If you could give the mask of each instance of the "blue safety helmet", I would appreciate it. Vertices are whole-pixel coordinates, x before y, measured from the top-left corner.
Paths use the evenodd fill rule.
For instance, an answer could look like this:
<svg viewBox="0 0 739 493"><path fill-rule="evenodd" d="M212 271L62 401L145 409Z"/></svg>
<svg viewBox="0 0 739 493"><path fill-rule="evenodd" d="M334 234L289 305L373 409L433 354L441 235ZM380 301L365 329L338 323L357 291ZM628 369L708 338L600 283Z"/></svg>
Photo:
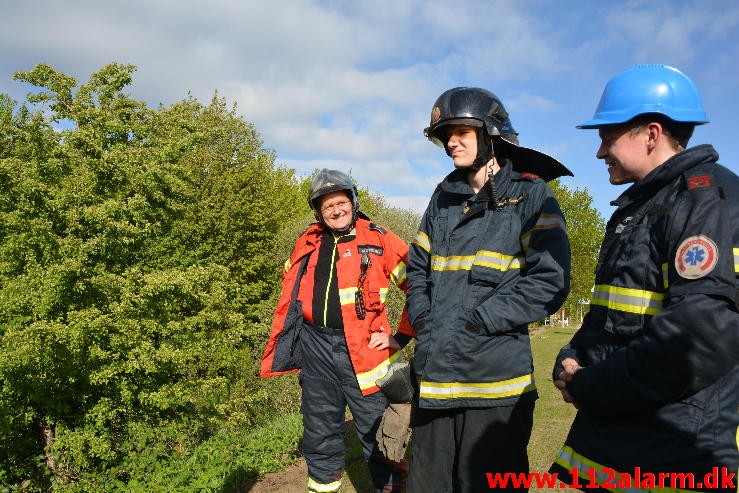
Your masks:
<svg viewBox="0 0 739 493"><path fill-rule="evenodd" d="M702 105L700 96L694 84L685 74L670 66L659 64L646 64L635 66L613 77L606 85L593 118L576 127L582 129L593 129L608 125L624 123L641 114L653 113L660 114L676 122L692 123L697 125L709 122Z"/></svg>

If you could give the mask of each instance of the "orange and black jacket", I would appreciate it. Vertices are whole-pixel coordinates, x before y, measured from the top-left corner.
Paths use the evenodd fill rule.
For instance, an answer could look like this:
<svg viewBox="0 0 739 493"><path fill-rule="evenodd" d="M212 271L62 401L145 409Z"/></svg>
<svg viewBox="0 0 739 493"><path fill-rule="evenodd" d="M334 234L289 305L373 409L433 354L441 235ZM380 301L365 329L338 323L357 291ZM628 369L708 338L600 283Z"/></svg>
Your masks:
<svg viewBox="0 0 739 493"><path fill-rule="evenodd" d="M276 361L276 355L290 353L277 350L280 344L292 344L292 340L282 338L292 293L302 260L308 256L305 274L301 278L297 297L302 305L305 324L301 330L311 330L311 324L331 327L344 332L351 359L363 396L379 391L375 381L385 375L390 363L399 358L399 353L391 349L376 350L368 347L372 332L392 332L385 304L390 281L406 292L407 287L406 278L407 244L393 232L360 217L356 221L354 231L344 236L329 235L319 223L313 224L298 239L283 273L282 291L273 320L272 331L261 362L261 374L263 378L296 371L301 368L285 368L283 362ZM327 241L333 242L330 266L318 265L322 244ZM403 310L397 336L406 339L415 335ZM337 306L339 314L330 307ZM322 289L316 289L318 283Z"/></svg>

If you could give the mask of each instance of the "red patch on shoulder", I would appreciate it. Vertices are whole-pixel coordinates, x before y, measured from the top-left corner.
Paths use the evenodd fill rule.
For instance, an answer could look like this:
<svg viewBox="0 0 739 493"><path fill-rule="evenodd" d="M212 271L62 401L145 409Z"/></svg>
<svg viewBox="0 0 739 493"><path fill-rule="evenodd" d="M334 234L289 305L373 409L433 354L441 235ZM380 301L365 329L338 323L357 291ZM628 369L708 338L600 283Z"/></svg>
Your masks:
<svg viewBox="0 0 739 493"><path fill-rule="evenodd" d="M537 175L532 173L526 172L524 173L522 173L521 176L523 178L527 178L534 179L541 178Z"/></svg>
<svg viewBox="0 0 739 493"><path fill-rule="evenodd" d="M696 176L688 178L688 185L689 189L707 188L712 186L710 176L706 175L702 175L700 176Z"/></svg>

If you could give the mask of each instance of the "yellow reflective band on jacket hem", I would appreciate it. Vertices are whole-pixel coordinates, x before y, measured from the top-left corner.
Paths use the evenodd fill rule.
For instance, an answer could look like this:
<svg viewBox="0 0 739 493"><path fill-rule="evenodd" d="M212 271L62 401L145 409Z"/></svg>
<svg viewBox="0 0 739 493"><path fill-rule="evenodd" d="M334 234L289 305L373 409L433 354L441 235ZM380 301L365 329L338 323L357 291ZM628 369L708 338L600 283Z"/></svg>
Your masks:
<svg viewBox="0 0 739 493"><path fill-rule="evenodd" d="M382 378L387 372L390 364L400 358L400 352L396 352L373 369L356 375L358 384L361 390L366 390L376 385L376 380Z"/></svg>
<svg viewBox="0 0 739 493"><path fill-rule="evenodd" d="M431 250L431 245L429 237L424 233L422 231L418 231L413 241L414 244L416 244L423 249L429 254Z"/></svg>
<svg viewBox="0 0 739 493"><path fill-rule="evenodd" d="M464 256L453 256L445 257L432 255L431 260L431 269L438 271L470 270L474 265L493 269L504 272L513 269L520 269L524 263L524 259L519 256L505 255L497 252L481 250L474 255Z"/></svg>
<svg viewBox="0 0 739 493"><path fill-rule="evenodd" d="M406 279L406 265L404 262L400 262L396 267L390 274L390 279L398 286L402 284Z"/></svg>
<svg viewBox="0 0 739 493"><path fill-rule="evenodd" d="M341 485L341 480L325 484L319 483L311 478L309 476L308 481L308 492L325 493L329 493L338 492Z"/></svg>
<svg viewBox="0 0 739 493"><path fill-rule="evenodd" d="M538 219L536 224L528 231L519 238L523 246L524 250L527 250L529 245L530 239L533 232L552 229L561 229L566 231L566 224L561 216L556 214L541 214Z"/></svg>
<svg viewBox="0 0 739 493"><path fill-rule="evenodd" d="M693 493L698 490L691 490L678 488L662 487L643 489L633 486L633 482L641 478L629 477L632 486L626 489L615 487L611 488L607 488L602 484L618 484L618 479L625 474L591 460L578 453L569 446L565 445L560 449L555 458L555 463L569 471L576 468L578 471L578 476L583 480L582 484L585 485L592 480L605 490L612 491L618 493L649 493L655 491L662 493ZM695 481L701 481L697 477ZM590 476L594 473L594 477Z"/></svg>
<svg viewBox="0 0 739 493"><path fill-rule="evenodd" d="M662 306L663 294L649 291L605 285L595 285L592 304L606 307L612 309L637 314L656 315L662 311Z"/></svg>
<svg viewBox="0 0 739 493"><path fill-rule="evenodd" d="M420 384L420 398L444 400L448 399L471 398L483 398L488 399L501 398L518 395L536 390L532 373L524 376L502 381L485 383L437 382L422 381Z"/></svg>
<svg viewBox="0 0 739 493"><path fill-rule="evenodd" d="M735 273L739 274L739 248L733 248L734 261L734 265Z"/></svg>

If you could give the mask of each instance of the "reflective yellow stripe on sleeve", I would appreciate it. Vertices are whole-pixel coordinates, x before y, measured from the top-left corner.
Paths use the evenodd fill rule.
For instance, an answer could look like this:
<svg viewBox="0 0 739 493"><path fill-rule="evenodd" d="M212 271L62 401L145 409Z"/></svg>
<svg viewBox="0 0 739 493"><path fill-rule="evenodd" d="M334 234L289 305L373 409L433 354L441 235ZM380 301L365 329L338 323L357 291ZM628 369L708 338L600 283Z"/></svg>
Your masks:
<svg viewBox="0 0 739 493"><path fill-rule="evenodd" d="M539 231L559 228L566 231L566 224L563 218L557 214L541 214L536 223L532 228L520 237L521 242L524 250L528 250L529 243L532 235L535 231Z"/></svg>
<svg viewBox="0 0 739 493"><path fill-rule="evenodd" d="M430 253L431 249L431 245L429 237L422 231L418 231L413 241L414 244L416 244L428 253Z"/></svg>
<svg viewBox="0 0 739 493"><path fill-rule="evenodd" d="M401 261L390 274L391 281L397 285L401 285L406 279L406 264Z"/></svg>
<svg viewBox="0 0 739 493"><path fill-rule="evenodd" d="M663 294L649 291L605 285L595 285L592 304L606 307L610 309L639 314L656 315L662 311L662 306Z"/></svg>
<svg viewBox="0 0 739 493"><path fill-rule="evenodd" d="M421 381L420 386L420 397L428 399L437 399L484 398L488 399L510 397L508 396L520 395L536 389L532 373L524 376L497 382L474 383L464 382L437 382Z"/></svg>
<svg viewBox="0 0 739 493"><path fill-rule="evenodd" d="M361 390L366 390L376 385L376 380L383 377L387 373L389 365L400 357L400 352L396 352L387 359L382 362L374 368L368 371L360 373L356 375L358 384Z"/></svg>
<svg viewBox="0 0 739 493"><path fill-rule="evenodd" d="M739 274L739 248L733 248L734 264L735 273Z"/></svg>

